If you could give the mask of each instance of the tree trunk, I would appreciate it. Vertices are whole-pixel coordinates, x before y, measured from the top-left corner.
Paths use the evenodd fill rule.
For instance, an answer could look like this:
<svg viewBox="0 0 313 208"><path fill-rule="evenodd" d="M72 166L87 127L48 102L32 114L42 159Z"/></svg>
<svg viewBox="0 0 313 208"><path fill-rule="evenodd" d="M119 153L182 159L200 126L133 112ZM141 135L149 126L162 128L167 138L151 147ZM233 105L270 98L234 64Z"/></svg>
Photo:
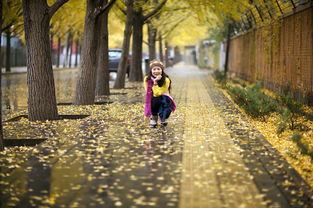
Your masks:
<svg viewBox="0 0 313 208"><path fill-rule="evenodd" d="M99 45L99 49L97 53L98 57L97 64L97 76L96 91L96 95L108 95L110 94L109 83L109 73L108 46L108 14L109 12L107 11L99 17L98 25L97 26L98 32L100 35L99 42L98 47ZM106 0L105 5L107 2Z"/></svg>
<svg viewBox="0 0 313 208"><path fill-rule="evenodd" d="M79 54L78 65L82 64L81 63L82 51L82 46L83 45L79 44Z"/></svg>
<svg viewBox="0 0 313 208"><path fill-rule="evenodd" d="M143 80L142 65L142 51L143 31L143 26L144 22L142 18L142 10L140 7L139 11L134 12L133 25L133 32L132 51L132 58L130 74L129 81L132 82L141 81Z"/></svg>
<svg viewBox="0 0 313 208"><path fill-rule="evenodd" d="M4 149L3 130L2 121L2 87L0 83L0 152L1 151L5 150ZM2 14L3 16L2 9L2 0L0 2L0 34L2 34L2 21L3 17ZM1 84L2 82L2 68L0 68L1 72L0 70L0 82ZM0 57L0 66L2 66L2 60ZM1 39L2 39L0 36L0 47L1 45ZM0 48L0 55L1 53L1 46Z"/></svg>
<svg viewBox="0 0 313 208"><path fill-rule="evenodd" d="M174 57L173 64L175 64L181 61L181 54L178 46L175 46L174 49Z"/></svg>
<svg viewBox="0 0 313 208"><path fill-rule="evenodd" d="M73 49L72 51L73 41L73 37L72 35L70 39L70 43L69 48L70 46L69 51L69 68L71 68L72 59L72 55Z"/></svg>
<svg viewBox="0 0 313 208"><path fill-rule="evenodd" d="M76 40L76 44L74 45L76 45L75 52L76 52L75 57L75 62L74 67L76 68L78 65L78 60L79 48L78 44L79 46L79 42L80 41Z"/></svg>
<svg viewBox="0 0 313 208"><path fill-rule="evenodd" d="M77 105L89 105L94 104L95 95L96 79L96 58L97 44L96 21L96 17L94 13L96 6L96 2L91 0L87 2L87 8L85 20L83 45L82 49L80 71L77 83L75 101L73 102Z"/></svg>
<svg viewBox="0 0 313 208"><path fill-rule="evenodd" d="M159 35L159 58L162 63L164 61L163 56L163 47L162 40L163 42L162 37L161 33L160 32Z"/></svg>
<svg viewBox="0 0 313 208"><path fill-rule="evenodd" d="M0 53L0 71L2 74L3 62L3 55L4 54ZM3 36L2 33L0 33L0 37L1 41ZM1 1L0 1L1 4L3 2ZM1 45L0 48L1 50ZM2 28L1 29L2 31Z"/></svg>
<svg viewBox="0 0 313 208"><path fill-rule="evenodd" d="M66 43L66 49L65 60L63 64L64 69L66 67L68 67L69 53L70 41L71 37L71 33L69 32L67 36Z"/></svg>
<svg viewBox="0 0 313 208"><path fill-rule="evenodd" d="M226 49L225 60L224 73L226 74L228 71L229 54L230 46L231 34L232 26L231 24L228 25L227 38Z"/></svg>
<svg viewBox="0 0 313 208"><path fill-rule="evenodd" d="M50 33L50 46L51 52L52 66L54 63L54 57L53 44L53 40L54 34L52 33Z"/></svg>
<svg viewBox="0 0 313 208"><path fill-rule="evenodd" d="M56 67L59 68L60 66L60 62L61 48L61 39L62 38L58 37L58 49L57 58L57 62Z"/></svg>
<svg viewBox="0 0 313 208"><path fill-rule="evenodd" d="M10 72L11 70L11 60L10 62L11 56L11 33L9 28L8 31L6 33L6 72Z"/></svg>
<svg viewBox="0 0 313 208"><path fill-rule="evenodd" d="M57 119L58 115L56 102L55 89L52 67L49 38L49 25L50 17L47 11L49 8L45 1L22 0L24 20L25 37L27 48L27 73L28 95L28 117L30 121L41 120L50 120Z"/></svg>
<svg viewBox="0 0 313 208"><path fill-rule="evenodd" d="M169 59L169 47L168 49L169 46L167 41L165 41L165 63L166 67L169 67L170 66Z"/></svg>
<svg viewBox="0 0 313 208"><path fill-rule="evenodd" d="M129 0L126 2L127 8L127 12L126 10L127 15L126 20L124 32L124 36L122 49L122 53L121 58L119 64L117 76L114 85L114 89L120 89L125 87L125 78L127 70L127 61L129 57L130 40L132 31L132 27L133 21L132 23L133 15L133 0Z"/></svg>
<svg viewBox="0 0 313 208"><path fill-rule="evenodd" d="M149 59L150 61L156 59L156 37L157 31L152 24L148 24L148 35L149 51Z"/></svg>

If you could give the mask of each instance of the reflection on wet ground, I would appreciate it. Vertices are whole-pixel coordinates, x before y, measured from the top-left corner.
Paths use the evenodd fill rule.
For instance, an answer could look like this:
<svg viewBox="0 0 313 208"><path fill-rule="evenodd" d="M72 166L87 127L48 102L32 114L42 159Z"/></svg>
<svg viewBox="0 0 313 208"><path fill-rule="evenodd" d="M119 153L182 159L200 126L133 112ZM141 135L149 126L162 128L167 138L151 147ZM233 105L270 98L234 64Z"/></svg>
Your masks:
<svg viewBox="0 0 313 208"><path fill-rule="evenodd" d="M2 104L3 114L5 115L11 113L15 111L27 109L27 98L28 94L27 83L27 77L26 73L20 73L16 74L6 74L2 76L2 93L3 91ZM71 102L74 95L74 93L78 71L78 69L69 69L65 70L58 70L54 71L54 75L56 90L56 94L57 102Z"/></svg>
<svg viewBox="0 0 313 208"><path fill-rule="evenodd" d="M143 117L143 90L142 83L127 83L125 90L112 90L112 96L104 96L97 98L98 101L113 100L113 103L101 105L77 106L64 105L58 106L59 114L66 115L91 115L83 119L73 120L68 119L42 122L29 122L26 118L15 122L5 122L4 127L5 138L49 138L43 143L35 147L10 148L0 153L0 201L6 207L154 207L310 207L312 200L312 194L300 177L292 173L292 169L279 154L269 148L267 143L261 139L254 129L242 120L236 119L234 115L241 117L225 99L207 77L207 73L192 66L182 65L167 71L173 81L173 95L178 107L170 118L168 127L150 128L147 121ZM76 72L71 72L64 76L62 72L56 76L58 102L69 102L73 94ZM61 86L67 81L68 88Z"/></svg>
<svg viewBox="0 0 313 208"><path fill-rule="evenodd" d="M178 202L182 144L182 119L173 118L174 126L152 129L148 127L142 116L142 102L124 102L107 105L110 110L106 110L106 106L87 106L81 111L88 112L91 116L81 120L58 121L43 123L41 133L45 135L54 134L43 144L33 149L29 153L17 152L12 153L17 161L0 160L2 176L0 186L2 193L1 200L4 204L19 207L35 207L44 206L69 207L178 207ZM133 96L127 93L128 99ZM69 109L69 105L64 107Z"/></svg>
<svg viewBox="0 0 313 208"><path fill-rule="evenodd" d="M127 83L127 89L113 90L111 97L103 96L96 99L101 102L109 100L115 102L102 105L86 106L80 106L62 105L58 106L59 114L65 115L86 114L91 116L84 119L76 120L62 120L42 122L29 122L25 117L15 122L4 122L5 138L26 139L34 138L39 139L49 138L45 143L34 148L24 148L7 150L6 157L1 157L0 162L1 173L0 178L1 202L7 206L22 207L54 206L59 207L113 207L118 206L129 207L134 206L177 207L179 191L179 167L181 159L181 138L182 132L171 127L164 129L150 129L143 120L142 111L142 83L132 84ZM26 74L19 74L6 78L4 89L9 107L6 114L10 116L16 112L25 114L27 89L26 84ZM67 103L72 101L76 82L77 72L73 71L55 72L57 102ZM13 101L16 105L12 106Z"/></svg>

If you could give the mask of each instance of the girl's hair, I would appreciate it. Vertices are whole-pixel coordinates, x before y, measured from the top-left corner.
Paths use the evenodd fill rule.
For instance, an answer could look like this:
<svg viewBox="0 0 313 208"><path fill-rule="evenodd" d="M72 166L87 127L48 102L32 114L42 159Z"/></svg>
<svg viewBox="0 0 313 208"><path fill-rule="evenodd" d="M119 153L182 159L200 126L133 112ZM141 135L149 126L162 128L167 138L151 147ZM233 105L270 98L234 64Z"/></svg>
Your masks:
<svg viewBox="0 0 313 208"><path fill-rule="evenodd" d="M171 89L171 80L168 75L164 72L164 64L160 61L156 60L152 60L151 62L150 60L150 70L147 78L146 81L150 80L153 75L152 74L152 68L157 67L161 68L162 70L162 77L158 82L158 86L161 87L164 85L166 77L170 80L169 89L169 93Z"/></svg>

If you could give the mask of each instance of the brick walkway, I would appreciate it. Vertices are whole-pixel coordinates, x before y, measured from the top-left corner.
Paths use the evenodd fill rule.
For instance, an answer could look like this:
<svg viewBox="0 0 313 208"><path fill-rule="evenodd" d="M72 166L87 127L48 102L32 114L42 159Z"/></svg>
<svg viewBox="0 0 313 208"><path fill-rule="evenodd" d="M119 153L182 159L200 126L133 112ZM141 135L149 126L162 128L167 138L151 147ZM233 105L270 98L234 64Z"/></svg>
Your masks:
<svg viewBox="0 0 313 208"><path fill-rule="evenodd" d="M207 71L202 71L193 66L179 65L167 70L173 82L173 95L178 107L176 112L171 116L169 126L155 129L149 128L142 116L142 83L136 84L137 88L130 88L115 96L109 97L114 103L107 106L84 107L84 112L89 112L91 116L79 121L65 121L61 127L47 124L48 130L41 130L42 134L57 135L37 147L29 153L16 153L13 158L23 158L19 165L14 165L12 158L0 158L0 193L1 207L153 207L211 208L264 207L312 207L312 192L301 178L279 154L245 119L212 83Z"/></svg>
<svg viewBox="0 0 313 208"><path fill-rule="evenodd" d="M180 193L180 207L263 207L262 197L255 186L251 176L245 168L238 149L232 141L223 121L213 103L207 91L206 87L201 80L207 77L207 71L200 71L193 67L181 67L172 72L174 89L180 89L181 97L176 95L179 106L179 111L185 112L184 141L184 146L182 162L182 179Z"/></svg>

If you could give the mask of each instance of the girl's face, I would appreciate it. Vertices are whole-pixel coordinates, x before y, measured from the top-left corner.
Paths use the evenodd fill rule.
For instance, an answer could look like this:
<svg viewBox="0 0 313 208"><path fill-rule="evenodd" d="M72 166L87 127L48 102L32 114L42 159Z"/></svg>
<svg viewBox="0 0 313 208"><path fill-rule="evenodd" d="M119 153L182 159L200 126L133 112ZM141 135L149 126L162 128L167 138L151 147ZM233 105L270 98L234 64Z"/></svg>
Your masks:
<svg viewBox="0 0 313 208"><path fill-rule="evenodd" d="M158 75L162 75L162 69L159 67L155 67L151 69L151 72L154 77L157 77Z"/></svg>

